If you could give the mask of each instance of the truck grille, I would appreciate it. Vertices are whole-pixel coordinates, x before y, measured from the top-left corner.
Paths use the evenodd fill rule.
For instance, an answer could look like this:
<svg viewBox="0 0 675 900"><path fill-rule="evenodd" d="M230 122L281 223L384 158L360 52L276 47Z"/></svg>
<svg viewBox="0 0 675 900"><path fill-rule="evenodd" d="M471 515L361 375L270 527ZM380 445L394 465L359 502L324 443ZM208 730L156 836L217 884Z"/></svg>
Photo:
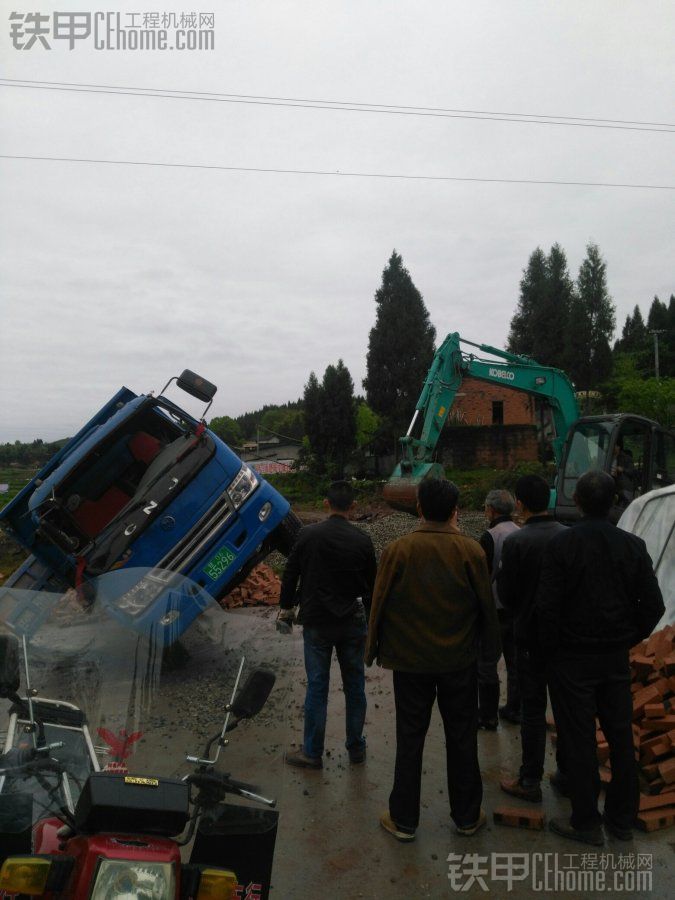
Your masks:
<svg viewBox="0 0 675 900"><path fill-rule="evenodd" d="M157 568L176 572L186 569L195 558L199 556L208 543L215 538L229 520L235 516L230 506L226 491L217 500L202 518L174 548L158 563Z"/></svg>

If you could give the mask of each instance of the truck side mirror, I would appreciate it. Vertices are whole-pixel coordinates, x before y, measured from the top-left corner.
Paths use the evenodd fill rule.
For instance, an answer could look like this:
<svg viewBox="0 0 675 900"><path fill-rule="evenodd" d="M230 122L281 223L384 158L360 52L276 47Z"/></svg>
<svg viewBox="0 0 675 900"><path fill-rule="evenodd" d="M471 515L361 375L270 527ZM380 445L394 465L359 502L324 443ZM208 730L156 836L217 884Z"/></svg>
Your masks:
<svg viewBox="0 0 675 900"><path fill-rule="evenodd" d="M182 373L176 380L177 386L195 398L203 402L210 403L217 391L217 387L190 370L185 369Z"/></svg>
<svg viewBox="0 0 675 900"><path fill-rule="evenodd" d="M18 639L13 634L0 634L0 698L10 698L17 693L20 685L20 660Z"/></svg>
<svg viewBox="0 0 675 900"><path fill-rule="evenodd" d="M233 702L231 711L237 719L249 719L255 716L264 706L275 682L275 676L273 672L263 669L256 669L251 673L243 687Z"/></svg>

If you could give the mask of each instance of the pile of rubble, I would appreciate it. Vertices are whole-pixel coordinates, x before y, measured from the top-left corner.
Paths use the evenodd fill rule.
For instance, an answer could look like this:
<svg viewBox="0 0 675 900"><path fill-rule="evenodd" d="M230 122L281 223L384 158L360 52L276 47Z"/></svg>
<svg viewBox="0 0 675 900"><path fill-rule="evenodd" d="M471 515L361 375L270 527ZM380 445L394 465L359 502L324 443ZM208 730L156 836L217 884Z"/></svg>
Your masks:
<svg viewBox="0 0 675 900"><path fill-rule="evenodd" d="M637 824L647 832L675 825L675 626L669 625L657 632L630 651L632 679L633 709L633 731L636 755L640 767L641 783L640 808ZM600 731L598 748L601 765L601 778L607 782L612 775L606 742Z"/></svg>
<svg viewBox="0 0 675 900"><path fill-rule="evenodd" d="M279 578L270 567L264 564L260 564L251 571L247 578L220 601L221 605L225 608L277 605L279 601L281 583Z"/></svg>

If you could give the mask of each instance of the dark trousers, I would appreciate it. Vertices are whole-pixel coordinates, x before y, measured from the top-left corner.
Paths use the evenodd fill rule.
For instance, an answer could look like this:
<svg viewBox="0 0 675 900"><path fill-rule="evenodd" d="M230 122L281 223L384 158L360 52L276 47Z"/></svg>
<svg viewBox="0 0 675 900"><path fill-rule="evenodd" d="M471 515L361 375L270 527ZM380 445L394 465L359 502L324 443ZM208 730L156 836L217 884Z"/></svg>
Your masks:
<svg viewBox="0 0 675 900"><path fill-rule="evenodd" d="M507 678L506 707L515 712L520 711L521 698L518 678L517 653L514 630L514 615L508 609L497 609L500 628L502 650L505 662ZM485 662L479 658L478 676L480 685L499 684L499 679L497 671L497 661ZM497 710L481 710L489 719L497 716Z"/></svg>
<svg viewBox="0 0 675 900"><path fill-rule="evenodd" d="M520 769L520 779L540 782L543 776L547 734L546 715L548 698L547 694L548 678L545 658L540 653L520 646L517 653L518 675L522 701L521 719L522 763ZM560 743L556 749L558 769L562 774L566 770L561 760Z"/></svg>
<svg viewBox="0 0 675 900"><path fill-rule="evenodd" d="M482 784L477 751L477 674L475 665L457 672L438 674L419 674L394 671L393 675L396 715L396 731L397 743L394 784L389 801L390 815L396 824L408 830L414 830L419 822L422 765L424 745L434 703L436 699L445 729L448 790L451 816L456 825L463 827L476 823L479 817L482 797Z"/></svg>
<svg viewBox="0 0 675 900"><path fill-rule="evenodd" d="M305 625L303 629L305 666L307 677L305 705L303 752L309 757L318 758L323 755L326 724L331 662L334 647L340 668L345 698L345 714L346 748L353 753L362 751L366 744L363 735L366 707L364 658L367 627L364 613L360 612L344 622L323 626Z"/></svg>
<svg viewBox="0 0 675 900"><path fill-rule="evenodd" d="M604 814L619 827L632 828L637 814L639 801L639 786L631 726L632 712L629 663L627 649L605 653L556 656L549 665L549 687L572 808L571 825L578 829L589 829L598 826L601 820L597 805L600 791L596 738L596 715L609 745L612 776L606 791Z"/></svg>

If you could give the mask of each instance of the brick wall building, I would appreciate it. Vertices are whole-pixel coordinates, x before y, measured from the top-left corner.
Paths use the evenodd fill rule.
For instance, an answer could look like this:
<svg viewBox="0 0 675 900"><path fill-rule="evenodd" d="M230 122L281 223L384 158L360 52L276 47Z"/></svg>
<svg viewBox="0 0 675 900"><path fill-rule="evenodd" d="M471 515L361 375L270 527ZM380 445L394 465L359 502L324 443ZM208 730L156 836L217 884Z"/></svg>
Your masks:
<svg viewBox="0 0 675 900"><path fill-rule="evenodd" d="M463 380L455 401L448 416L448 425L533 425L537 422L534 398L524 392L499 385L495 385L467 376Z"/></svg>

